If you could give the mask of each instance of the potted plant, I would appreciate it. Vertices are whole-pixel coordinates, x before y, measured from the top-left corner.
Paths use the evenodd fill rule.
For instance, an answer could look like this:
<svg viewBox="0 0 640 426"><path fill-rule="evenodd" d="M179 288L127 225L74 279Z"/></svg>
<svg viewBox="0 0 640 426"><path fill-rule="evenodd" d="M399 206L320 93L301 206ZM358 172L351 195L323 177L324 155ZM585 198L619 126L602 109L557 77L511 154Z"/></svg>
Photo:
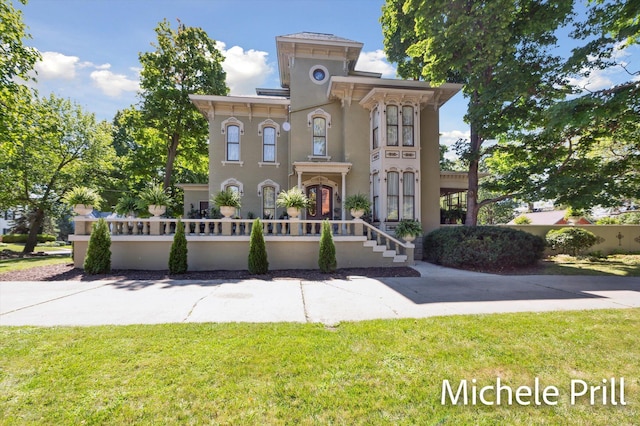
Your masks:
<svg viewBox="0 0 640 426"><path fill-rule="evenodd" d="M370 202L368 196L359 193L354 195L348 196L345 200L344 207L349 210L351 215L356 219L360 219L363 215L369 212L371 203Z"/></svg>
<svg viewBox="0 0 640 426"><path fill-rule="evenodd" d="M395 233L396 237L403 238L407 242L412 242L417 237L422 234L422 230L420 222L412 219L402 219L398 224L395 229Z"/></svg>
<svg viewBox="0 0 640 426"><path fill-rule="evenodd" d="M119 198L115 207L115 212L119 215L129 217L135 217L138 207L138 201L133 197L129 195L125 195Z"/></svg>
<svg viewBox="0 0 640 426"><path fill-rule="evenodd" d="M301 189L296 186L286 191L281 191L278 195L276 201L276 205L280 207L284 207L287 209L287 213L290 218L297 218L300 213L300 210L309 207L309 202L308 198Z"/></svg>
<svg viewBox="0 0 640 426"><path fill-rule="evenodd" d="M72 206L74 211L76 214L85 216L90 214L94 208L98 209L102 199L96 191L90 188L81 186L77 186L68 191L63 198L64 202Z"/></svg>
<svg viewBox="0 0 640 426"><path fill-rule="evenodd" d="M164 188L159 184L151 184L140 192L138 206L142 210L146 209L156 218L165 213L167 208L171 203L171 198Z"/></svg>
<svg viewBox="0 0 640 426"><path fill-rule="evenodd" d="M583 217L585 213L584 210L580 209L574 208L570 206L566 211L564 216L565 220L571 224L575 224L579 222L579 220Z"/></svg>
<svg viewBox="0 0 640 426"><path fill-rule="evenodd" d="M212 200L214 204L218 206L222 215L227 219L231 218L231 216L235 215L237 209L241 207L241 201L240 194L230 188L224 190L219 192L214 196Z"/></svg>

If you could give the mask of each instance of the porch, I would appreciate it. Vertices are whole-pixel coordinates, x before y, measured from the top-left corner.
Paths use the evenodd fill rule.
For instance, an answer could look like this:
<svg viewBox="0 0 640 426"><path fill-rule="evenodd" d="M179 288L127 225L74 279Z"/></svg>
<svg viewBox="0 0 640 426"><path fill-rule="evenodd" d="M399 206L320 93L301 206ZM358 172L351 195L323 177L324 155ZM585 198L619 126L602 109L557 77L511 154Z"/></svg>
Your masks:
<svg viewBox="0 0 640 426"><path fill-rule="evenodd" d="M182 219L187 237L189 270L195 271L210 270L246 270L250 236L253 223L252 219ZM170 251L178 219L158 218L105 218L111 232L112 269L166 270ZM414 263L414 244L403 242L361 220L331 220L331 225L336 252L338 268L384 266L389 267L408 266ZM322 220L280 220L261 220L266 244L270 269L317 269L319 244ZM75 234L69 237L74 243L74 263L76 267L83 267L92 226L97 218L75 217Z"/></svg>

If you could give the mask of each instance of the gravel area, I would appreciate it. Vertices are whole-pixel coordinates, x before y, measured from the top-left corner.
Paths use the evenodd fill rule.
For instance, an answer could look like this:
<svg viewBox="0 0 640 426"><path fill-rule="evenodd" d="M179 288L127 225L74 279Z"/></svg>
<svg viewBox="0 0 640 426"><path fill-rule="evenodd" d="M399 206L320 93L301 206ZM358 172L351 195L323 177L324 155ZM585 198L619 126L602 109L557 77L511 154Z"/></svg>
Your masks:
<svg viewBox="0 0 640 426"><path fill-rule="evenodd" d="M351 276L363 276L372 278L393 277L419 277L420 275L417 271L409 267L377 268L350 268L340 269L333 273L324 274L317 270L282 270L272 271L264 275L253 275L246 271L205 271L189 272L178 275L171 275L166 271L120 270L114 270L109 274L86 275L82 269L74 268L72 263L48 266L36 267L25 270L0 274L0 281L83 281L106 280L162 280L169 279L192 280L232 280L255 279L269 280L278 279L292 279L314 281L333 279L346 279Z"/></svg>

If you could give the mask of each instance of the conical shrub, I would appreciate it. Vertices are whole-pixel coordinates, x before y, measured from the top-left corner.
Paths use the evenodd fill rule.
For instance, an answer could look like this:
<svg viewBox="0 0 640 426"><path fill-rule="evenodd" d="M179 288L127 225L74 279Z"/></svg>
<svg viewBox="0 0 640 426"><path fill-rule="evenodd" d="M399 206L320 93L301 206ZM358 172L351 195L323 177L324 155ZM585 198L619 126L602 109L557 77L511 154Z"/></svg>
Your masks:
<svg viewBox="0 0 640 426"><path fill-rule="evenodd" d="M250 239L250 243L248 259L248 271L252 274L266 274L268 271L268 260L265 242L264 240L262 223L258 218L253 223Z"/></svg>
<svg viewBox="0 0 640 426"><path fill-rule="evenodd" d="M188 253L187 242L185 232L184 224L180 219L176 225L176 230L170 252L168 265L170 274L182 274L187 272L188 268Z"/></svg>
<svg viewBox="0 0 640 426"><path fill-rule="evenodd" d="M322 273L330 273L335 271L337 267L336 252L332 236L331 227L330 223L326 220L322 223L322 230L320 242L319 257L318 264Z"/></svg>
<svg viewBox="0 0 640 426"><path fill-rule="evenodd" d="M110 272L111 268L111 253L110 248L111 242L109 229L105 220L101 217L92 227L92 232L88 244L87 251L84 262L84 269L86 274L101 274Z"/></svg>

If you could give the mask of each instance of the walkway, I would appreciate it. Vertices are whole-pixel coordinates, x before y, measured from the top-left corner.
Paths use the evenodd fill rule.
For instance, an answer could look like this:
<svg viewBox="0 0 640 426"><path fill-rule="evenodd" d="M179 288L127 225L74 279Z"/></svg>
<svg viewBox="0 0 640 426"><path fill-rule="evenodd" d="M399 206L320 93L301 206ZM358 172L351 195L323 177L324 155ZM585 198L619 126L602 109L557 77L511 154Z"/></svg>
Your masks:
<svg viewBox="0 0 640 426"><path fill-rule="evenodd" d="M387 318L418 318L447 315L510 312L624 308L640 307L640 277L536 276L503 276L454 270L419 262L416 266L422 276L418 278L390 278L376 279L352 277L348 280L306 281L297 280L191 281L184 280L134 281L0 282L0 325L73 325L142 324L188 322L320 322L333 325L339 322Z"/></svg>

